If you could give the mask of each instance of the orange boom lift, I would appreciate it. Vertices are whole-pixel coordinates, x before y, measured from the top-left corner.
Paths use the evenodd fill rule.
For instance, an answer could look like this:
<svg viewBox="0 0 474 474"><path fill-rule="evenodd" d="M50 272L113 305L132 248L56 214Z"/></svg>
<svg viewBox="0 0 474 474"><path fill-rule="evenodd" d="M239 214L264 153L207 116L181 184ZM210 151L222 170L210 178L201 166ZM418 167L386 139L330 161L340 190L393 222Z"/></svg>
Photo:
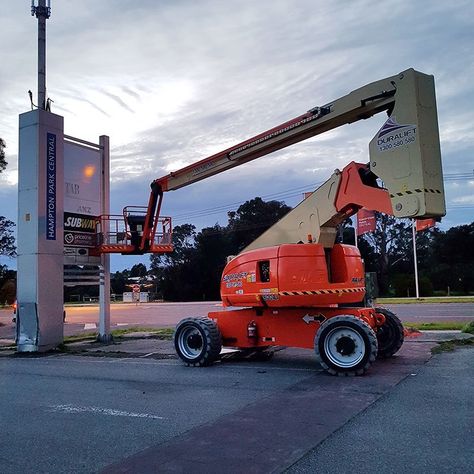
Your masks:
<svg viewBox="0 0 474 474"><path fill-rule="evenodd" d="M400 217L420 218L438 218L445 215L445 207L436 105L433 77L410 69L397 75L374 82L223 151L152 182L148 208L126 208L122 220L104 216L99 227L99 252L143 253L171 251L171 219L159 215L164 192L180 188L345 124L352 123L385 111L389 117L369 144L370 163L349 163L342 171L336 170L324 184L235 257L229 259L223 273L220 286L223 306L238 308L208 313L208 317L186 318L177 325L174 338L177 353L185 363L195 366L209 365L218 358L223 346L267 353L272 346L314 348L318 361L331 374L362 375L377 357L390 357L399 350L403 342L403 329L398 317L386 310L364 305L365 290L363 262L356 246L335 244L336 226L363 207Z"/></svg>

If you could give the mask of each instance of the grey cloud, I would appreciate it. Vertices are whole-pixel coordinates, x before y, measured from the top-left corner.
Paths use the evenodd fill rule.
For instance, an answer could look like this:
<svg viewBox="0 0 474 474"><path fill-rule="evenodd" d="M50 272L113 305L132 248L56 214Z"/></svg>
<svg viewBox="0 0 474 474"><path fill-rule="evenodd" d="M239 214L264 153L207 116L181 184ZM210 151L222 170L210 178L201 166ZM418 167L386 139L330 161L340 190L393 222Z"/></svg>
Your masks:
<svg viewBox="0 0 474 474"><path fill-rule="evenodd" d="M101 93L105 95L113 100L123 108L128 111L132 113L134 112L133 108L128 105L121 97L105 90L101 90Z"/></svg>
<svg viewBox="0 0 474 474"><path fill-rule="evenodd" d="M472 114L474 65L471 51L474 38L474 6L471 1L446 2L434 0L417 9L407 0L394 3L371 0L343 1L238 0L225 2L215 0L189 1L84 0L79 11L72 0L53 3L53 15L48 24L48 82L52 96L62 108L74 111L73 102L83 95L91 108L91 116L108 128L113 118L106 107L110 99L129 112L134 109L133 103L150 95L163 83L183 80L193 85L193 97L184 107L164 117L157 112L130 143L122 143L111 128L113 192L112 201L119 208L125 201L146 202L149 182L184 163L194 162L370 82L412 66L436 76L440 127L445 140L442 144L445 173L474 168L471 147L474 119ZM368 143L385 118L378 117L339 129L337 134L311 140L166 196L166 205L171 212L210 207L213 203L230 202L293 187L328 177L332 170L352 160L366 161ZM2 121L10 136L16 135L18 105L11 99L35 79L35 26L19 2L12 2L12 24L22 25L0 30L0 40L11 45L4 66L9 75L0 79L0 100L11 117ZM462 187L448 189L448 201L462 196L469 191ZM90 90L103 92L104 101L93 101L86 93ZM468 210L461 219L472 220L473 212ZM222 218L212 215L206 225Z"/></svg>

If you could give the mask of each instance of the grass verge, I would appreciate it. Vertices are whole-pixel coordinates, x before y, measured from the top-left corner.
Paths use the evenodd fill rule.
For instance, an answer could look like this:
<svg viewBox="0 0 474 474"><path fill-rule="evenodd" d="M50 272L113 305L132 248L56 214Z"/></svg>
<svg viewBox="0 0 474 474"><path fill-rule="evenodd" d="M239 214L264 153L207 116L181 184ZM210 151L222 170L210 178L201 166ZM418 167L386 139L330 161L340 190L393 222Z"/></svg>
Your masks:
<svg viewBox="0 0 474 474"><path fill-rule="evenodd" d="M464 296L462 297L423 297L418 299L416 298L377 298L376 300L377 304L409 304L432 303L474 303L474 296Z"/></svg>
<svg viewBox="0 0 474 474"><path fill-rule="evenodd" d="M443 352L450 352L454 350L459 347L474 346L474 339L463 339L459 340L455 340L442 342L431 349L432 354L439 354Z"/></svg>
<svg viewBox="0 0 474 474"><path fill-rule="evenodd" d="M462 332L472 334L474 334L474 320L468 323L462 328Z"/></svg>
<svg viewBox="0 0 474 474"><path fill-rule="evenodd" d="M147 333L164 340L171 340L174 330L173 328L152 328L146 327L136 326L120 329L112 330L111 333L112 337L116 340L120 340L124 336L135 333ZM65 344L69 343L87 341L92 341L96 340L98 336L98 332L91 332L65 337L64 340Z"/></svg>
<svg viewBox="0 0 474 474"><path fill-rule="evenodd" d="M407 328L419 330L437 330L441 331L452 330L462 330L467 325L463 322L449 321L441 321L439 322L428 322L422 323L408 322L404 322L403 326Z"/></svg>

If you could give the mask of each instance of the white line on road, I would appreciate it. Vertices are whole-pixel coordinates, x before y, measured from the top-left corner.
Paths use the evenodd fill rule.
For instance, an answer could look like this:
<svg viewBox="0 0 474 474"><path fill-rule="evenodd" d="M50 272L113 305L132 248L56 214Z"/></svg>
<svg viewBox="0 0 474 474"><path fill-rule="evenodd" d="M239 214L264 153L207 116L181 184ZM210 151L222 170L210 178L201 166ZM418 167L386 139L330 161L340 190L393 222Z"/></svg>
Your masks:
<svg viewBox="0 0 474 474"><path fill-rule="evenodd" d="M158 352L153 352L139 356L141 358L146 358L157 353Z"/></svg>
<svg viewBox="0 0 474 474"><path fill-rule="evenodd" d="M96 329L96 324L94 323L87 323L85 324L84 325L84 330L87 330Z"/></svg>
<svg viewBox="0 0 474 474"><path fill-rule="evenodd" d="M69 404L64 405L54 405L49 407L53 412L74 413L89 413L100 414L108 416L120 416L136 418L159 419L164 419L163 417L147 413L137 413L107 408L103 408L91 406L80 406Z"/></svg>

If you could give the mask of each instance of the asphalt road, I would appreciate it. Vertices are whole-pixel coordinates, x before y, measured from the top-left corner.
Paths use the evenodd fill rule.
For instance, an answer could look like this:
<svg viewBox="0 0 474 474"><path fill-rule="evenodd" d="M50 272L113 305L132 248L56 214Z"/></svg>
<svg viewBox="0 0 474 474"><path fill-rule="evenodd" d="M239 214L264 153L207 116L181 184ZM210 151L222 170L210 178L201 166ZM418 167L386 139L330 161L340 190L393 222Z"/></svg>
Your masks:
<svg viewBox="0 0 474 474"><path fill-rule="evenodd" d="M434 357L416 374L405 379L391 392L329 437L290 468L287 474L318 473L363 473L374 472L399 474L403 472L464 474L473 471L474 459L474 424L473 420L474 402L472 391L474 376L474 348L468 348Z"/></svg>
<svg viewBox="0 0 474 474"><path fill-rule="evenodd" d="M218 310L222 308L220 301L196 303L157 303L129 304L111 304L111 323L112 329L130 326L163 327L173 326L183 318L190 316L203 316L209 312ZM457 321L466 322L474 320L474 303L454 303L426 304L409 304L387 305L385 306L398 315L403 322L410 322ZM64 332L66 336L72 335L85 331L94 331L98 322L98 305L90 306L70 306L66 308L67 316ZM0 320L5 326L0 328L0 338L10 339L14 337L14 326L11 322L12 313L8 310L0 310Z"/></svg>
<svg viewBox="0 0 474 474"><path fill-rule="evenodd" d="M407 322L426 322L449 321L457 321L466 322L474 320L474 303L424 303L422 304L405 304L383 305L388 309L397 314L402 321Z"/></svg>
<svg viewBox="0 0 474 474"><path fill-rule="evenodd" d="M397 358L375 363L368 376L351 378L332 377L321 371L311 351L291 349L279 352L271 362L224 362L205 369L186 368L180 361L133 358L122 359L58 355L38 357L0 357L0 470L2 474L66 472L83 473L154 473L158 472L235 473L300 472L428 472L447 473L468 472L474 461L472 450L472 414L474 407L470 386L474 376L473 349L437 356L428 363L430 344L408 341Z"/></svg>
<svg viewBox="0 0 474 474"><path fill-rule="evenodd" d="M398 357L374 364L369 376L353 378L332 377L321 371L311 351L291 349L279 352L270 362L224 362L205 369L186 368L180 361L134 358L81 357L68 355L0 357L0 464L2 473L97 472L141 472L252 473L279 472L297 462L326 438L339 429L382 397L389 396L396 384L411 374L419 373L429 356L430 343L407 342ZM451 403L449 391L444 389L445 403ZM396 416L400 423L406 423L403 412ZM433 456L428 449L422 456Z"/></svg>

